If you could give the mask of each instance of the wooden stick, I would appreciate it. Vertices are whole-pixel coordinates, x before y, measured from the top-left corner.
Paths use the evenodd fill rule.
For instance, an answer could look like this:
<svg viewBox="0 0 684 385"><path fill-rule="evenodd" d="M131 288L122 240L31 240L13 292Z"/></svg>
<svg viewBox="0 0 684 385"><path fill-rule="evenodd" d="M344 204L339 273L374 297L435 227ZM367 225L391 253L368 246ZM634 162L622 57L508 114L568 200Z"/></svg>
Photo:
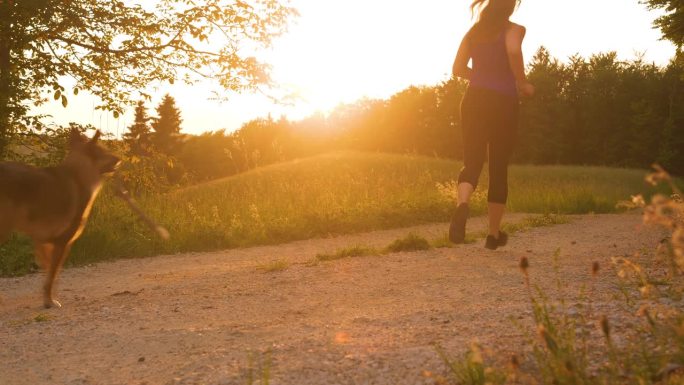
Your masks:
<svg viewBox="0 0 684 385"><path fill-rule="evenodd" d="M143 212L137 205L134 199L127 190L125 190L122 184L119 180L115 180L115 192L117 196L125 201L133 212L137 214L139 218L161 237L162 239L167 240L170 238L170 234L167 229L161 226L156 223Z"/></svg>

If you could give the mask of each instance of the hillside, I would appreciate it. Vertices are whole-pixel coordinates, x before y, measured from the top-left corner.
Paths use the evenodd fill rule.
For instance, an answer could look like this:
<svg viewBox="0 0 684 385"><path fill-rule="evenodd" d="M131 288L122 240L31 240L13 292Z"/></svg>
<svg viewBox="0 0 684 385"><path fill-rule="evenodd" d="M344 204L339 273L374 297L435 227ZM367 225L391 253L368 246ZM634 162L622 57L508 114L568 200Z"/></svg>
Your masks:
<svg viewBox="0 0 684 385"><path fill-rule="evenodd" d="M419 156L345 152L323 155L260 168L235 176L154 196L141 197L139 201L144 210L170 231L172 237L167 243L157 238L135 218L125 205L105 189L94 207L91 219L82 238L77 241L67 264L74 266L110 259L139 257L193 251L207 251L266 244L428 223L448 221L455 197L455 181L462 164L455 161ZM509 209L514 212L575 214L615 212L617 203L635 194L653 192L642 182L646 171L638 170L591 167L542 166L512 166L510 174L510 192ZM0 247L0 275L15 275L33 271L30 245L25 239L15 238ZM474 216L486 211L486 193L487 176L484 172L481 184L472 204Z"/></svg>

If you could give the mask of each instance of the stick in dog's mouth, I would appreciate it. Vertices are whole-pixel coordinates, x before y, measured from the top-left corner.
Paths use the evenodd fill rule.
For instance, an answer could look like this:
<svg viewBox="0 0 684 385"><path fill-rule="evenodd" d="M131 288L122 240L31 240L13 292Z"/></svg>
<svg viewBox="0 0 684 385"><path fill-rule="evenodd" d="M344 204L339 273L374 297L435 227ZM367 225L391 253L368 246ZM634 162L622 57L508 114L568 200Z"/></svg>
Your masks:
<svg viewBox="0 0 684 385"><path fill-rule="evenodd" d="M125 201L133 212L137 214L139 218L161 237L162 239L167 240L170 238L170 234L167 229L159 225L155 222L140 209L135 202L134 198L130 194L123 186L120 180L114 179L115 192L117 196Z"/></svg>

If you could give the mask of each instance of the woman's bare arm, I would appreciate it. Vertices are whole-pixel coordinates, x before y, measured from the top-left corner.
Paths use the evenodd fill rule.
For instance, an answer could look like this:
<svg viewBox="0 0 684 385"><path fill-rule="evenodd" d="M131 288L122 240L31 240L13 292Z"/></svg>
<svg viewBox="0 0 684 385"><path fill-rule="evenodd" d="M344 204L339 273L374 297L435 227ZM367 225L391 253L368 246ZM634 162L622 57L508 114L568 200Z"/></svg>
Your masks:
<svg viewBox="0 0 684 385"><path fill-rule="evenodd" d="M523 96L532 96L534 93L534 87L527 80L525 72L522 50L522 43L526 33L525 27L513 23L506 34L506 47L510 66L515 78L518 89Z"/></svg>
<svg viewBox="0 0 684 385"><path fill-rule="evenodd" d="M469 80L471 75L471 70L468 66L471 56L470 49L470 45L466 34L466 36L463 39L458 50L453 66L452 71L453 76Z"/></svg>
<svg viewBox="0 0 684 385"><path fill-rule="evenodd" d="M522 42L526 32L525 27L513 24L506 33L506 47L510 66L517 82L526 82L526 77L524 69L524 64L522 52Z"/></svg>

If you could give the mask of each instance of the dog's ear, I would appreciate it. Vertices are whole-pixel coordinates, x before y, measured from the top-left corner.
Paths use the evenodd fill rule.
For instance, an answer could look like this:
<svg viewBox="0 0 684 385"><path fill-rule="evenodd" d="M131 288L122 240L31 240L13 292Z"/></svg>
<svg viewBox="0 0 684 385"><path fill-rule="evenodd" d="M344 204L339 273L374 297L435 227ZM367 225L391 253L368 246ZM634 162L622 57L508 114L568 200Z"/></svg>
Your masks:
<svg viewBox="0 0 684 385"><path fill-rule="evenodd" d="M69 134L68 143L70 147L73 147L79 144L85 143L84 142L84 138L76 127L72 128Z"/></svg>
<svg viewBox="0 0 684 385"><path fill-rule="evenodd" d="M100 138L102 133L101 132L100 130L97 130L95 134L90 141L91 144L96 144L99 139Z"/></svg>

